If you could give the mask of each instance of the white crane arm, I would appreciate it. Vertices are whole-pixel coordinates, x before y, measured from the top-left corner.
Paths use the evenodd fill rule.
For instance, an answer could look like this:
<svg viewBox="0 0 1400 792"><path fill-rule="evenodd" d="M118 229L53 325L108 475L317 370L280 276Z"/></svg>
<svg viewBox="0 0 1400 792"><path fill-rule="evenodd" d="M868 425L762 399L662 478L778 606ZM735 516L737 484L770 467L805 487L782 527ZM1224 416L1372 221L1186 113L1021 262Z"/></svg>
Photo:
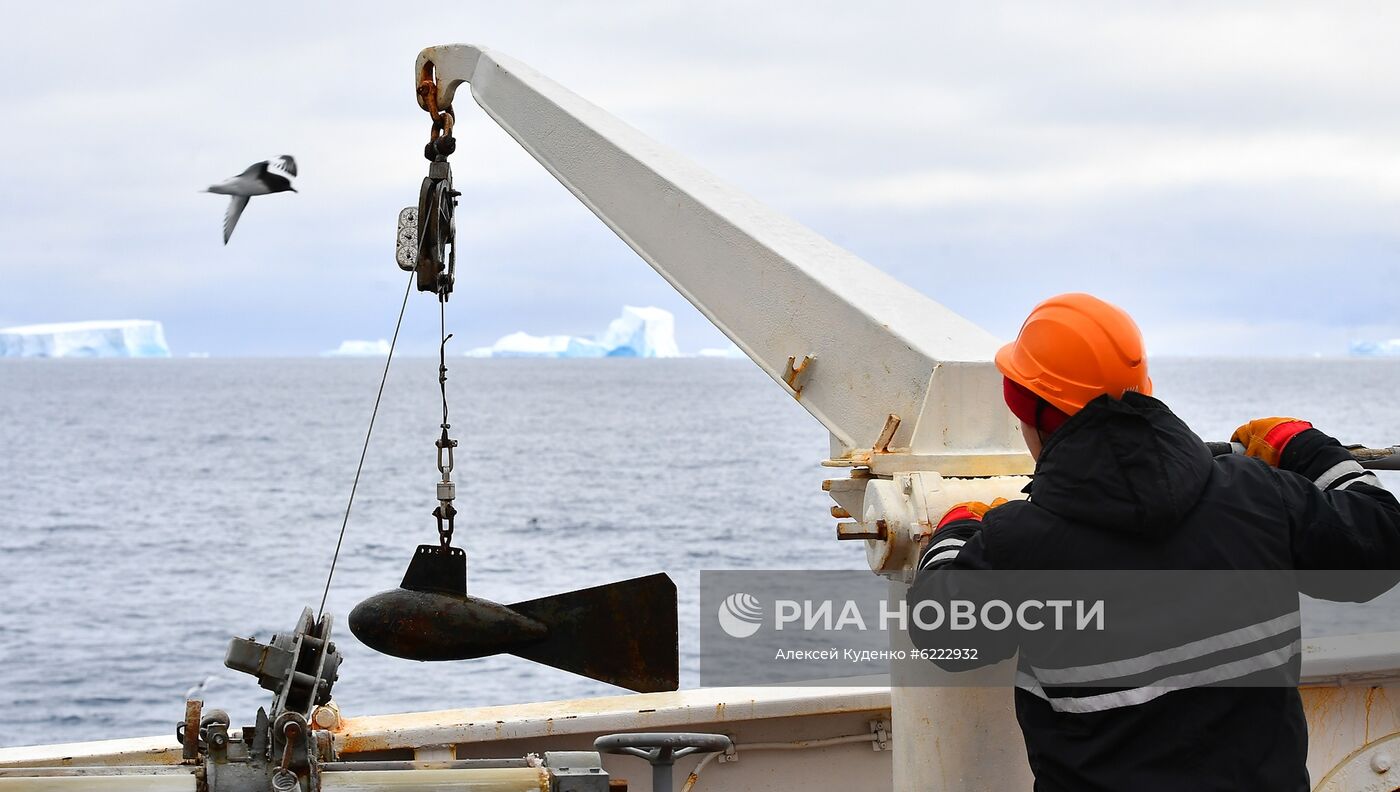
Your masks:
<svg viewBox="0 0 1400 792"><path fill-rule="evenodd" d="M831 432L834 457L875 468L936 469L947 475L985 475L1025 472L1030 466L1014 424L1000 403L1000 377L989 362L998 342L989 333L800 224L766 206L525 65L488 49L459 43L422 50L415 67L415 88L426 66L436 75L439 108L451 108L458 86L468 82L476 102L550 172Z"/></svg>

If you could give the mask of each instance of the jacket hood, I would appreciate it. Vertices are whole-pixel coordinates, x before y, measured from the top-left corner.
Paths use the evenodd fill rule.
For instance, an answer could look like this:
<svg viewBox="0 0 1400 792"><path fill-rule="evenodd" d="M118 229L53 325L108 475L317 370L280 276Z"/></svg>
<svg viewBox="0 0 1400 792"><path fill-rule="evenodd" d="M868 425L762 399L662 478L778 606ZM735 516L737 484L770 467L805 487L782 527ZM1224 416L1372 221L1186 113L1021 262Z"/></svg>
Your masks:
<svg viewBox="0 0 1400 792"><path fill-rule="evenodd" d="M1106 529L1134 533L1157 533L1173 530L1198 501L1213 469L1212 456L1203 441L1161 402L1151 397L1129 391L1121 400L1102 395L1085 406L1050 437L1037 463L1034 480L1027 488L1033 503L1065 519Z"/></svg>

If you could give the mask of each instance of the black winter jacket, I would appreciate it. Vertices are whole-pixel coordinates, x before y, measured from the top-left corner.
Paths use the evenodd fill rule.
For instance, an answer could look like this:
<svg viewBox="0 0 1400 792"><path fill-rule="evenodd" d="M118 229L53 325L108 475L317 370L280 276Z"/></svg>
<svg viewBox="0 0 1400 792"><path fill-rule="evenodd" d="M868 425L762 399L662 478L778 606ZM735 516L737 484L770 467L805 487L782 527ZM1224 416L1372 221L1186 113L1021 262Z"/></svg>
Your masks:
<svg viewBox="0 0 1400 792"><path fill-rule="evenodd" d="M955 521L935 534L921 560L910 598L945 597L956 576L978 570L1400 570L1400 504L1333 439L1311 428L1288 443L1278 470L1240 454L1213 458L1202 441L1159 400L1129 392L1120 400L1100 396L1068 421L1046 442L1025 499L992 509L982 521ZM1167 660L1153 661L1125 648L1118 668L1119 678L1090 680L1081 676L1057 686L1037 664L1036 653L1054 650L1038 632L1039 645L1025 645L1027 636L982 657L991 662L1020 651L1016 706L1038 792L1229 790L1308 790L1306 724L1297 688L1290 684L1242 687L1238 679L1195 685ZM1224 635L1246 634L1260 641L1191 662L1214 666L1205 673L1259 660L1295 675L1298 667L1297 588L1282 597L1250 597L1237 608L1219 608ZM1349 590L1303 591L1334 599L1365 600L1394 584L1397 574L1379 572L1355 578ZM1166 595L1156 603L1157 617L1171 621L1179 597ZM914 644L928 648L947 638L914 631ZM1169 644L1151 657L1179 658ZM1230 633L1228 619L1250 623Z"/></svg>

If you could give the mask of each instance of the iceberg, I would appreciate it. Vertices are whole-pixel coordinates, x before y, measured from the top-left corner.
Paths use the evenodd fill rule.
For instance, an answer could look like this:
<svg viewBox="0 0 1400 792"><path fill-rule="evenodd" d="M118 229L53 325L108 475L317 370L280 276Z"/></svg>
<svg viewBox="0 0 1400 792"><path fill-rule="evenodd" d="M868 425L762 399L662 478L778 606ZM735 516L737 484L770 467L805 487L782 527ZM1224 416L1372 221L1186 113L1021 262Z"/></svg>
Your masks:
<svg viewBox="0 0 1400 792"><path fill-rule="evenodd" d="M1374 342L1367 341L1355 342L1350 345L1350 354L1355 357L1400 357L1400 339L1392 339L1384 341Z"/></svg>
<svg viewBox="0 0 1400 792"><path fill-rule="evenodd" d="M674 317L670 312L660 308L624 306L622 315L610 323L607 329L593 339L566 335L537 336L520 331L503 337L490 347L481 347L468 351L466 356L484 358L526 358L679 357L680 353L674 337Z"/></svg>
<svg viewBox="0 0 1400 792"><path fill-rule="evenodd" d="M696 353L696 357L705 358L728 359L747 359L747 355L732 342L727 348L702 348Z"/></svg>
<svg viewBox="0 0 1400 792"><path fill-rule="evenodd" d="M390 342L384 338L376 340L343 340L337 349L327 351L321 354L326 357L354 357L387 356L390 351Z"/></svg>
<svg viewBox="0 0 1400 792"><path fill-rule="evenodd" d="M34 357L55 358L78 357L114 358L169 358L170 354L161 322L148 320L111 320L27 325L0 329L0 357Z"/></svg>
<svg viewBox="0 0 1400 792"><path fill-rule="evenodd" d="M598 343L608 349L608 357L680 358L680 353L674 337L674 317L670 312L660 308L624 306L622 315L612 321L607 329L598 338Z"/></svg>
<svg viewBox="0 0 1400 792"><path fill-rule="evenodd" d="M517 358L525 357L544 358L596 358L606 356L607 350L592 340L564 335L536 336L523 332L516 332L501 338L493 346L476 348L465 354L472 357Z"/></svg>

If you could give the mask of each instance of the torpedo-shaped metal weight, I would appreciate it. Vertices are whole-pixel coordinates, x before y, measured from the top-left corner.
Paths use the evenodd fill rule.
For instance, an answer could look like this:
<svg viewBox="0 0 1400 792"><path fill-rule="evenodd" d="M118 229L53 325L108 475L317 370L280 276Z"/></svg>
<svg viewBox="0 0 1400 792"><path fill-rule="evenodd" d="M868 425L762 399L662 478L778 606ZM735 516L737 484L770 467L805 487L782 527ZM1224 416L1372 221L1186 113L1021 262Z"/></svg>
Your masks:
<svg viewBox="0 0 1400 792"><path fill-rule="evenodd" d="M357 605L349 615L349 628L360 641L379 652L407 659L429 661L469 659L507 653L643 693L678 688L678 633L675 584L666 574L657 574L522 602L508 606L466 594L465 555L459 548L420 545L399 588L374 595Z"/></svg>

